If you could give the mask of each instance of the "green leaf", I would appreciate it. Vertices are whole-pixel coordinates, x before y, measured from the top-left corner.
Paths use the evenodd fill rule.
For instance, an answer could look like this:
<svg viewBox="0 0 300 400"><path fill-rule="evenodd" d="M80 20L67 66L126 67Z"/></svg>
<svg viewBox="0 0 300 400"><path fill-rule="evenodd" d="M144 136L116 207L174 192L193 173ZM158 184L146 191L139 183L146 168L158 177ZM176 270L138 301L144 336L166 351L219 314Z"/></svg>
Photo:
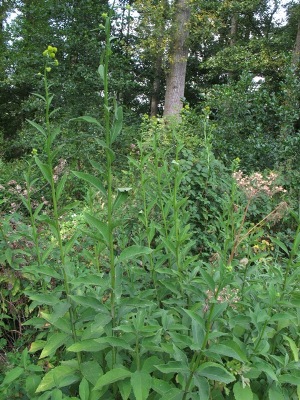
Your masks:
<svg viewBox="0 0 300 400"><path fill-rule="evenodd" d="M253 365L255 368L269 376L271 379L277 382L278 380L278 379L271 365L264 361L260 360L260 361L254 363Z"/></svg>
<svg viewBox="0 0 300 400"><path fill-rule="evenodd" d="M67 174L65 173L60 179L57 185L56 189L56 193L57 201L60 199L61 195L63 192L64 187L67 179Z"/></svg>
<svg viewBox="0 0 300 400"><path fill-rule="evenodd" d="M47 137L47 135L45 129L39 124L33 121L27 119L28 124L29 123L36 129L45 137Z"/></svg>
<svg viewBox="0 0 300 400"><path fill-rule="evenodd" d="M201 269L200 272L204 281L207 285L209 289L213 292L215 292L215 283L213 279L210 274L209 274L203 269Z"/></svg>
<svg viewBox="0 0 300 400"><path fill-rule="evenodd" d="M115 382L131 377L131 372L128 370L124 368L114 368L99 378L95 385L93 390L96 390L101 388L104 386L109 385Z"/></svg>
<svg viewBox="0 0 300 400"><path fill-rule="evenodd" d="M233 387L233 391L235 398L235 400L253 400L253 394L251 389L248 385L244 387L241 382L236 382Z"/></svg>
<svg viewBox="0 0 300 400"><path fill-rule="evenodd" d="M45 345L41 354L39 358L41 359L50 356L54 354L57 349L66 343L67 339L69 339L70 335L66 333L55 333L48 339L46 345Z"/></svg>
<svg viewBox="0 0 300 400"><path fill-rule="evenodd" d="M278 377L278 381L281 383L286 383L294 385L300 385L300 376L296 376L291 374L283 374Z"/></svg>
<svg viewBox="0 0 300 400"><path fill-rule="evenodd" d="M90 160L90 163L95 170L100 174L103 174L104 172L103 166L98 162L93 160Z"/></svg>
<svg viewBox="0 0 300 400"><path fill-rule="evenodd" d="M82 374L87 380L88 381L94 386L97 381L99 377L99 376L103 375L103 371L99 364L95 361L89 361L85 362L82 362L80 366Z"/></svg>
<svg viewBox="0 0 300 400"><path fill-rule="evenodd" d="M248 362L246 355L235 341L228 341L223 343L213 345L209 347L209 351L211 351L217 354L234 358L242 362Z"/></svg>
<svg viewBox="0 0 300 400"><path fill-rule="evenodd" d="M294 361L298 362L299 360L299 351L298 347L294 341L292 339L285 335L283 335L283 339L287 341L289 343L290 347L291 350L294 358Z"/></svg>
<svg viewBox="0 0 300 400"><path fill-rule="evenodd" d="M292 255L296 255L298 253L298 249L300 244L300 231L299 231L296 236L294 240L294 242L292 248Z"/></svg>
<svg viewBox="0 0 300 400"><path fill-rule="evenodd" d="M43 349L46 343L46 341L44 340L37 339L37 340L31 343L29 352L31 353L35 353L35 352L40 350ZM43 322L44 324L44 319Z"/></svg>
<svg viewBox="0 0 300 400"><path fill-rule="evenodd" d="M59 387L69 386L73 383L77 382L79 380L79 376L76 374L76 370L72 367L65 365L61 365L50 370L43 378L36 391L36 393L45 391L50 390L55 387L61 388Z"/></svg>
<svg viewBox="0 0 300 400"><path fill-rule="evenodd" d="M164 373L190 373L188 366L181 362L175 361L170 361L166 364L155 365L156 368L160 371Z"/></svg>
<svg viewBox="0 0 300 400"><path fill-rule="evenodd" d="M203 329L205 329L205 323L203 318L196 312L191 310L183 309L188 316L193 320Z"/></svg>
<svg viewBox="0 0 300 400"><path fill-rule="evenodd" d="M201 350L202 348L203 343L205 335L205 331L199 324L195 319L192 319L192 333L193 343L191 349L196 350Z"/></svg>
<svg viewBox="0 0 300 400"><path fill-rule="evenodd" d="M135 371L131 376L131 384L136 400L146 400L148 397L151 386L152 380L151 376L148 373L140 371Z"/></svg>
<svg viewBox="0 0 300 400"><path fill-rule="evenodd" d="M57 304L61 301L59 297L59 296L52 294L36 294L28 292L25 292L26 295L33 301L37 302L38 304L45 305L50 305L54 307Z"/></svg>
<svg viewBox="0 0 300 400"><path fill-rule="evenodd" d="M166 380L158 379L153 377L152 380L152 389L160 395L162 395L168 392L172 389L172 387L170 383L165 381Z"/></svg>
<svg viewBox="0 0 300 400"><path fill-rule="evenodd" d="M114 211L120 207L122 206L128 197L130 189L131 190L133 189L131 188L117 188L118 192L113 205L113 211Z"/></svg>
<svg viewBox="0 0 300 400"><path fill-rule="evenodd" d="M161 400L182 400L182 399L185 394L186 393L182 390L176 388L172 388L172 389L165 393L160 399Z"/></svg>
<svg viewBox="0 0 300 400"><path fill-rule="evenodd" d="M104 65L102 64L100 64L98 68L98 72L102 80L104 81Z"/></svg>
<svg viewBox="0 0 300 400"><path fill-rule="evenodd" d="M49 184L51 184L52 178L52 172L49 166L49 165L42 163L38 157L36 155L35 157L35 161L37 165L42 173L44 177Z"/></svg>
<svg viewBox="0 0 300 400"><path fill-rule="evenodd" d="M102 302L96 298L92 296L83 296L69 295L70 298L77 304L79 304L84 306L93 308L98 311L103 311L106 309Z"/></svg>
<svg viewBox="0 0 300 400"><path fill-rule="evenodd" d="M283 242L276 238L272 237L271 239L273 243L274 243L279 247L288 255L289 255L289 251L286 246Z"/></svg>
<svg viewBox="0 0 300 400"><path fill-rule="evenodd" d="M27 266L24 266L22 270L23 272L36 273L52 277L56 279L61 279L61 275L52 268L45 265L39 265L41 266L36 265L30 266L31 265Z"/></svg>
<svg viewBox="0 0 300 400"><path fill-rule="evenodd" d="M35 392L41 380L41 376L40 375L32 374L28 376L27 376L25 384L26 392L27 396L29 396L29 398L34 398Z"/></svg>
<svg viewBox="0 0 300 400"><path fill-rule="evenodd" d="M1 385L2 386L6 385L16 380L23 374L24 370L23 368L17 366L17 367L14 368L8 371L5 375L5 377Z"/></svg>
<svg viewBox="0 0 300 400"><path fill-rule="evenodd" d="M196 374L194 374L193 379L195 386L197 386L199 399L204 400L209 400L210 396L210 386L208 380L205 378Z"/></svg>
<svg viewBox="0 0 300 400"><path fill-rule="evenodd" d="M96 138L96 141L99 145L105 149L107 157L109 157L109 158L112 163L115 159L115 154L114 152L103 140Z"/></svg>
<svg viewBox="0 0 300 400"><path fill-rule="evenodd" d="M174 244L171 240L167 238L162 237L160 238L164 245L165 245L166 249L168 249L171 253L171 254L175 256L176 254L176 249Z"/></svg>
<svg viewBox="0 0 300 400"><path fill-rule="evenodd" d="M111 129L111 142L113 143L120 133L122 129L123 121L123 111L122 106L116 106L115 113L115 117L112 128Z"/></svg>
<svg viewBox="0 0 300 400"><path fill-rule="evenodd" d="M286 399L280 387L274 387L276 386L269 388L268 394L269 400L284 400Z"/></svg>
<svg viewBox="0 0 300 400"><path fill-rule="evenodd" d="M113 347L118 347L131 351L132 349L132 347L123 339L119 337L110 337L107 336L103 337L95 339L97 343L104 344L106 343Z"/></svg>
<svg viewBox="0 0 300 400"><path fill-rule="evenodd" d="M107 195L106 191L100 179L90 174L81 172L73 171L72 172L73 174L80 179L82 179L96 187L105 197Z"/></svg>
<svg viewBox="0 0 300 400"><path fill-rule="evenodd" d="M71 324L68 316L67 315L61 318L59 318L54 314L56 313L50 314L48 314L44 312L40 312L40 315L48 322L60 330L66 333L70 333L72 331L71 326Z"/></svg>
<svg viewBox="0 0 300 400"><path fill-rule="evenodd" d="M200 365L196 371L197 375L203 376L209 379L213 380L227 384L231 382L235 381L235 377L230 373L221 365L216 363L211 362L207 362L201 365Z"/></svg>
<svg viewBox="0 0 300 400"><path fill-rule="evenodd" d="M122 400L128 400L129 397L132 389L130 379L125 379L123 380L118 382L118 386L120 393L122 397Z"/></svg>
<svg viewBox="0 0 300 400"><path fill-rule="evenodd" d="M80 399L83 400L89 400L90 391L89 386L89 384L85 377L83 378L80 383L79 387L79 391Z"/></svg>
<svg viewBox="0 0 300 400"><path fill-rule="evenodd" d="M73 118L69 121L81 121L91 123L98 126L100 128L102 128L102 126L99 121L95 118L90 116L80 116L82 117Z"/></svg>
<svg viewBox="0 0 300 400"><path fill-rule="evenodd" d="M41 99L45 102L46 102L46 98L38 93L32 92L32 96L33 95ZM30 122L29 119L28 122Z"/></svg>
<svg viewBox="0 0 300 400"><path fill-rule="evenodd" d="M62 400L63 398L63 394L61 390L60 389L56 389L52 391L51 394L51 400Z"/></svg>
<svg viewBox="0 0 300 400"><path fill-rule="evenodd" d="M107 223L106 223L95 217L85 212L84 215L83 213L85 219L88 224L97 229L97 230L101 235L106 244L110 243L109 242L109 229Z"/></svg>
<svg viewBox="0 0 300 400"><path fill-rule="evenodd" d="M138 256L142 255L149 254L153 251L151 248L142 246L135 245L131 245L133 246L128 247L123 250L119 256L116 261L119 262L123 262L128 259L132 259Z"/></svg>
<svg viewBox="0 0 300 400"><path fill-rule="evenodd" d="M84 351L87 352L98 352L104 348L102 344L98 343L95 339L89 339L87 340L83 340L80 342L75 343L68 347L66 351L77 352L75 353Z"/></svg>

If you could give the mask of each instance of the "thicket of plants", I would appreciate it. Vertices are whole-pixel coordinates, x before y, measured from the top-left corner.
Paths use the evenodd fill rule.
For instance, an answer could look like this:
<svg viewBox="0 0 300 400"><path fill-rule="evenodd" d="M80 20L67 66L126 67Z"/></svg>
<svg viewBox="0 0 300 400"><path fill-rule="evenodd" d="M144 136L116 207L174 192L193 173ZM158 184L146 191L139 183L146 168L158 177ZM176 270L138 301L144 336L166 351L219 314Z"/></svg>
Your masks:
<svg viewBox="0 0 300 400"><path fill-rule="evenodd" d="M123 109L109 94L109 62L111 55L110 20L107 16L105 27L106 43L98 73L104 89L104 103L99 113L104 117L81 116L69 122L75 131L87 123L90 129L87 143L81 135L76 148L84 153L69 161L64 128L55 122L55 86L51 86L51 75L56 67L56 47L50 46L44 51L43 92L35 95L45 110L43 121L28 120L37 144L25 159L14 163L14 173L5 167L1 182L0 266L1 294L1 370L0 399L74 399L87 400L110 399L215 400L300 399L299 346L299 259L300 231L298 158L299 134L272 138L261 126L266 126L263 107L273 107L285 133L293 126L297 117L291 110L278 108L275 100L252 88L252 79L246 76L233 87L219 87L200 110L183 109L181 122L145 118L136 130L123 126ZM291 99L300 83L287 73L286 86ZM230 108L240 112L239 119L225 118ZM254 165L261 167L259 172L253 172ZM255 110L248 105L255 103Z"/></svg>

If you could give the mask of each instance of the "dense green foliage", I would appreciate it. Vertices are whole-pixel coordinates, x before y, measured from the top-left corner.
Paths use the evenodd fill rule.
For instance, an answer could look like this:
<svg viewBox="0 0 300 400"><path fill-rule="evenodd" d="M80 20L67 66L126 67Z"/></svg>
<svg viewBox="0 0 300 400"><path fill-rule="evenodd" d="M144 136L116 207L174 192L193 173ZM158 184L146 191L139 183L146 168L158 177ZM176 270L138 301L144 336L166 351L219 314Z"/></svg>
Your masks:
<svg viewBox="0 0 300 400"><path fill-rule="evenodd" d="M169 63L166 50L169 46L173 6L163 2L121 2L113 9L107 2L65 1L4 1L1 6L1 99L0 210L0 399L159 400L300 400L299 350L300 184L299 77L292 50L297 35L298 6L289 3L287 25L278 27L273 21L271 6L268 1L196 1L191 3L192 12L186 97L180 119L151 118L147 115L156 65L155 54L161 57L162 88ZM7 17L12 10L20 11L9 25ZM237 19L239 30L227 30ZM262 78L258 84L253 78L258 75Z"/></svg>

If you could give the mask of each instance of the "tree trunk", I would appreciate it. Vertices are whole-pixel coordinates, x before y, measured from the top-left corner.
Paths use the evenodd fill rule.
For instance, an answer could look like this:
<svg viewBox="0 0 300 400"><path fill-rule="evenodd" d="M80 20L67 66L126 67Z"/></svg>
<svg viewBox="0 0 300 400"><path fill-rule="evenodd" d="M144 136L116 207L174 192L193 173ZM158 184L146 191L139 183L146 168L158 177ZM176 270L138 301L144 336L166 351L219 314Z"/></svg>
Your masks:
<svg viewBox="0 0 300 400"><path fill-rule="evenodd" d="M237 12L233 12L231 19L230 32L230 43L229 43L231 48L235 46L236 44L237 37L238 23L238 16ZM229 71L228 73L228 77L230 81L234 81L237 80L237 73L234 71Z"/></svg>
<svg viewBox="0 0 300 400"><path fill-rule="evenodd" d="M151 95L150 116L152 117L156 117L158 112L158 108L160 97L161 80L162 70L162 55L158 54L155 65L152 96Z"/></svg>
<svg viewBox="0 0 300 400"><path fill-rule="evenodd" d="M295 46L292 59L292 67L296 69L299 67L300 55L300 16L299 18L297 32L296 40L295 45Z"/></svg>
<svg viewBox="0 0 300 400"><path fill-rule="evenodd" d="M187 62L188 52L188 45L187 41L189 36L189 23L191 11L190 8L189 0L177 0L175 15L173 26L173 38L169 56L170 63L168 76L167 77L165 99L164 117L174 116L179 118L182 107L182 100L184 97L185 82Z"/></svg>

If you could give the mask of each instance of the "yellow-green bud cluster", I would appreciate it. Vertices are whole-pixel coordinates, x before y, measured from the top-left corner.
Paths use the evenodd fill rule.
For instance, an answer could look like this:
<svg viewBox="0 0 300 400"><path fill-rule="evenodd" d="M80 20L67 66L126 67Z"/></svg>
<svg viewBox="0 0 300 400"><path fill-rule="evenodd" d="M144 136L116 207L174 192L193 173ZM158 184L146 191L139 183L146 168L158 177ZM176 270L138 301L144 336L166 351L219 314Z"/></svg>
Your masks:
<svg viewBox="0 0 300 400"><path fill-rule="evenodd" d="M49 45L45 51L43 52L43 56L47 56L51 58L55 59L57 51L57 48Z"/></svg>
<svg viewBox="0 0 300 400"><path fill-rule="evenodd" d="M57 48L50 45L49 45L45 51L44 49L43 56L44 56L51 59L52 61L51 65L57 66L59 64L57 59L56 58ZM47 72L50 72L52 68L48 67L46 68Z"/></svg>

